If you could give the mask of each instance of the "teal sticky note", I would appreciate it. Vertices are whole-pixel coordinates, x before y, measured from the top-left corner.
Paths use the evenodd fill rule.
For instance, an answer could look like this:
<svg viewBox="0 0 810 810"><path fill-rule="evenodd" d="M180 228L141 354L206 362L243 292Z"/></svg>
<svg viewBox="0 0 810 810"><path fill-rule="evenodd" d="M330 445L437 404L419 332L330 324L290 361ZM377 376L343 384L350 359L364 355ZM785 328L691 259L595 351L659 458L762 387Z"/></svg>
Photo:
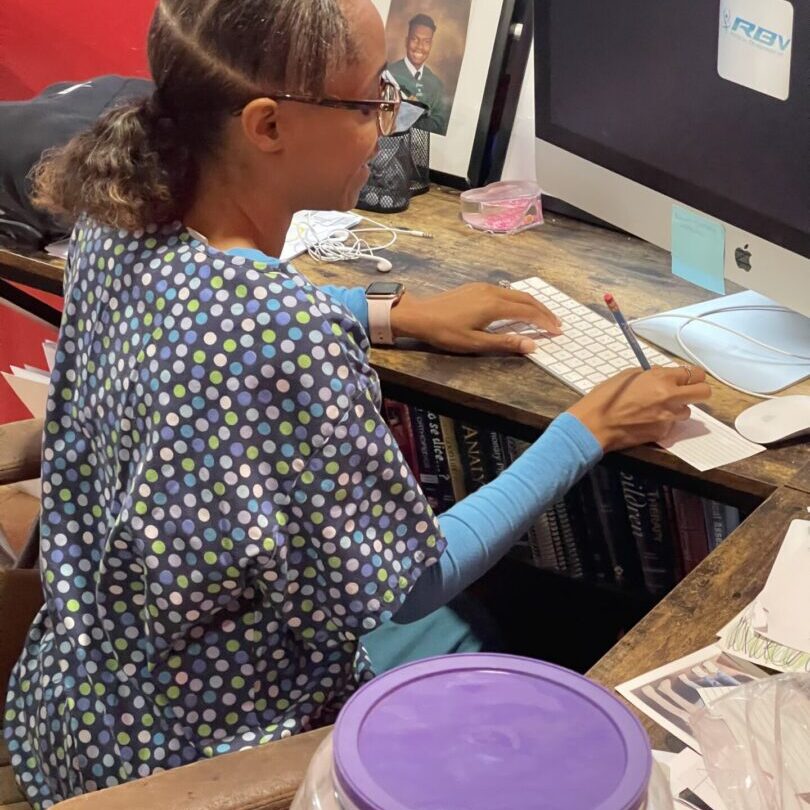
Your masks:
<svg viewBox="0 0 810 810"><path fill-rule="evenodd" d="M716 293L725 294L724 269L725 247L725 229L722 224L705 216L679 206L672 206L672 272L683 279Z"/></svg>

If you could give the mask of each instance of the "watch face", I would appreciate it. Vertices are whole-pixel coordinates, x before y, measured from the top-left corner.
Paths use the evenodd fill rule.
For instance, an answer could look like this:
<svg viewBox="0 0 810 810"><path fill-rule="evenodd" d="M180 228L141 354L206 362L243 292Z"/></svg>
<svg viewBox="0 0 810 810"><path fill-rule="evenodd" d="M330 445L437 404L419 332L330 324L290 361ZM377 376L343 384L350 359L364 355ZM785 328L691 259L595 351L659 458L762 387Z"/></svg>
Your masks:
<svg viewBox="0 0 810 810"><path fill-rule="evenodd" d="M384 297L397 296L404 290L404 284L393 282L384 282L380 281L371 283L366 290L366 295L373 297L377 296Z"/></svg>

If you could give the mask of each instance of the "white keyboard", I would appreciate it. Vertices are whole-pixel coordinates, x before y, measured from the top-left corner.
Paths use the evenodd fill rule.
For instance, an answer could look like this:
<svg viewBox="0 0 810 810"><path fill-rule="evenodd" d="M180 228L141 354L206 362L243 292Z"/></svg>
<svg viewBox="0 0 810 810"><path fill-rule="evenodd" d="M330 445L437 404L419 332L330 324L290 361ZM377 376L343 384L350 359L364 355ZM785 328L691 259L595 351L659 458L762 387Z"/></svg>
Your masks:
<svg viewBox="0 0 810 810"><path fill-rule="evenodd" d="M617 323L598 314L539 278L534 277L513 283L511 288L534 296L562 321L564 333L560 336L548 336L535 326L508 321L499 321L489 326L490 331L502 333L516 332L533 337L538 348L527 357L565 384L582 394L586 394L595 386L624 369L639 367L639 363ZM676 366L676 362L639 340L645 354L651 365Z"/></svg>

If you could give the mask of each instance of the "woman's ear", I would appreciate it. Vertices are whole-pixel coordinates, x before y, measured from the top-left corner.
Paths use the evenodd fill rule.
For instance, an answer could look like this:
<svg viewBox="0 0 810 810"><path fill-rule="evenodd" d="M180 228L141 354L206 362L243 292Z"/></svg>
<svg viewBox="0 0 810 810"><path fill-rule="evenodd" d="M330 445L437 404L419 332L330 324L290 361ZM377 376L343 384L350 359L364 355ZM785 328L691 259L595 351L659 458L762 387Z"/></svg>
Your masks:
<svg viewBox="0 0 810 810"><path fill-rule="evenodd" d="M252 100L242 111L240 119L243 133L250 143L263 152L270 153L281 151L282 146L278 122L279 106L276 101L266 98L261 98Z"/></svg>

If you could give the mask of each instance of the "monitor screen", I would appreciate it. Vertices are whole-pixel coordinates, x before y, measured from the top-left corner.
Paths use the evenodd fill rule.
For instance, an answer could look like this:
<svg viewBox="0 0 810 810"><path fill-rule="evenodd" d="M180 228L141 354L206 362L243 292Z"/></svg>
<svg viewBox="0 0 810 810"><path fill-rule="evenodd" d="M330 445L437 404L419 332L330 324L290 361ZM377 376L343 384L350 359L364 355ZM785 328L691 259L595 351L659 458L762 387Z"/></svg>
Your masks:
<svg viewBox="0 0 810 810"><path fill-rule="evenodd" d="M801 255L810 258L810 2L793 2L793 31L779 39L740 22L734 36L748 48L776 47L791 54L791 66L786 100L722 77L717 69L720 27L732 27L735 21L718 0L536 0L536 123L537 137ZM787 5L788 0L766 0Z"/></svg>

